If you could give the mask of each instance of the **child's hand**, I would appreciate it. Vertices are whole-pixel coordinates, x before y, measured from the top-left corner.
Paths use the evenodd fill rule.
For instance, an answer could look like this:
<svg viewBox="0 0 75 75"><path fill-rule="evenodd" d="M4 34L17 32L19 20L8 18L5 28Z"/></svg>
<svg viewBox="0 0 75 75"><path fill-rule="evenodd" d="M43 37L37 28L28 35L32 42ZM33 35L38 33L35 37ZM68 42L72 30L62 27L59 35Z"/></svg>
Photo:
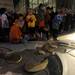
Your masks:
<svg viewBox="0 0 75 75"><path fill-rule="evenodd" d="M32 22L33 22L32 18L30 18L29 21Z"/></svg>

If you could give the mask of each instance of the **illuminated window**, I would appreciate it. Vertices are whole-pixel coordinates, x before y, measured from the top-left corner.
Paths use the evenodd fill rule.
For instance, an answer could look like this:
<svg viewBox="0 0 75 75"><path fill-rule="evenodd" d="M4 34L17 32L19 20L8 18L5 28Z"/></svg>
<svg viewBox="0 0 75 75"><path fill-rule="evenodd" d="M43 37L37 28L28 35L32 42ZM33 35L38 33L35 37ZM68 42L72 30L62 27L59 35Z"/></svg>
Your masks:
<svg viewBox="0 0 75 75"><path fill-rule="evenodd" d="M48 3L50 1L48 0L44 0L44 3Z"/></svg>
<svg viewBox="0 0 75 75"><path fill-rule="evenodd" d="M38 5L33 5L33 8L36 8L37 6Z"/></svg>
<svg viewBox="0 0 75 75"><path fill-rule="evenodd" d="M29 0L29 1L31 4L33 0Z"/></svg>
<svg viewBox="0 0 75 75"><path fill-rule="evenodd" d="M33 4L37 4L37 0L33 0Z"/></svg>
<svg viewBox="0 0 75 75"><path fill-rule="evenodd" d="M39 4L42 3L44 3L44 0L39 0Z"/></svg>
<svg viewBox="0 0 75 75"><path fill-rule="evenodd" d="M46 4L44 3L49 3L49 0L29 0L29 4L30 8L35 8L36 7L41 3Z"/></svg>

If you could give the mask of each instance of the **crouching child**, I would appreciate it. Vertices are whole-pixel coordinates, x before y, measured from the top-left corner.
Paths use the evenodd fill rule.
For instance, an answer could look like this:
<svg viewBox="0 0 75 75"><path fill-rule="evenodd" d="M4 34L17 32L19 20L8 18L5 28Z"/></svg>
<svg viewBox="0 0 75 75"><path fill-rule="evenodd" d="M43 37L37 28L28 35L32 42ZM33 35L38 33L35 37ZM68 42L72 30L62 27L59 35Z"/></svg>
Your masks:
<svg viewBox="0 0 75 75"><path fill-rule="evenodd" d="M22 39L22 33L21 28L22 28L19 22L19 21L18 17L16 20L15 18L15 21L11 27L10 29L9 36L9 41L12 43L20 43Z"/></svg>

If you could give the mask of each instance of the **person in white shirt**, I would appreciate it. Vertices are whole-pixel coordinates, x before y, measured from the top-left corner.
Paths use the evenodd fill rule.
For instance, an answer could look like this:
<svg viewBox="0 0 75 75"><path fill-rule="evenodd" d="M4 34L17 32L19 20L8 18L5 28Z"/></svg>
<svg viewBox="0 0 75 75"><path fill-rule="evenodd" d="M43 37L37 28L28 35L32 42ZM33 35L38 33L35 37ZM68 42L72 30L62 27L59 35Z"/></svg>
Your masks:
<svg viewBox="0 0 75 75"><path fill-rule="evenodd" d="M4 12L1 17L2 24L1 28L2 26L2 38L4 39L8 37L9 31L9 24L8 19L6 13L7 12Z"/></svg>
<svg viewBox="0 0 75 75"><path fill-rule="evenodd" d="M2 14L2 28L9 28L9 25L8 21L7 16L4 12L4 14Z"/></svg>

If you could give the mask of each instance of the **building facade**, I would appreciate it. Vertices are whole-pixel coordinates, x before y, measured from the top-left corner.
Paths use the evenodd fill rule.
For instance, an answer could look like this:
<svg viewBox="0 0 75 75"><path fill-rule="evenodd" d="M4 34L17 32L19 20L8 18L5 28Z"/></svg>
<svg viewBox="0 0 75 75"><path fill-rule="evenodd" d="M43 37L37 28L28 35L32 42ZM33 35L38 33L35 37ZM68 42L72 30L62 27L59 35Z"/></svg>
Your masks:
<svg viewBox="0 0 75 75"><path fill-rule="evenodd" d="M56 0L57 9L58 8L59 8L63 6L64 7L70 9L75 9L75 0Z"/></svg>
<svg viewBox="0 0 75 75"><path fill-rule="evenodd" d="M6 8L10 10L14 10L13 1L14 0L0 0L0 8Z"/></svg>
<svg viewBox="0 0 75 75"><path fill-rule="evenodd" d="M39 7L37 6L41 3L46 4L46 5L54 8L55 11L56 7L56 0L0 0L0 8L5 8L9 9L14 10L20 13L24 13L30 6L30 8L34 8Z"/></svg>
<svg viewBox="0 0 75 75"><path fill-rule="evenodd" d="M74 10L75 12L75 0L72 0L72 10Z"/></svg>
<svg viewBox="0 0 75 75"><path fill-rule="evenodd" d="M46 5L54 8L54 10L55 10L61 7L62 6L64 6L66 8L70 8L74 10L75 10L75 0L0 0L0 8L5 8L13 10L16 9L14 10L21 13L25 13L28 8L30 7L31 8L35 8L41 3L46 4ZM14 3L15 1L15 5L14 7ZM16 3L17 2L19 3Z"/></svg>
<svg viewBox="0 0 75 75"><path fill-rule="evenodd" d="M29 6L30 8L34 8L39 7L37 6L41 3L46 5L47 6L54 7L52 8L56 9L56 0L29 0Z"/></svg>

